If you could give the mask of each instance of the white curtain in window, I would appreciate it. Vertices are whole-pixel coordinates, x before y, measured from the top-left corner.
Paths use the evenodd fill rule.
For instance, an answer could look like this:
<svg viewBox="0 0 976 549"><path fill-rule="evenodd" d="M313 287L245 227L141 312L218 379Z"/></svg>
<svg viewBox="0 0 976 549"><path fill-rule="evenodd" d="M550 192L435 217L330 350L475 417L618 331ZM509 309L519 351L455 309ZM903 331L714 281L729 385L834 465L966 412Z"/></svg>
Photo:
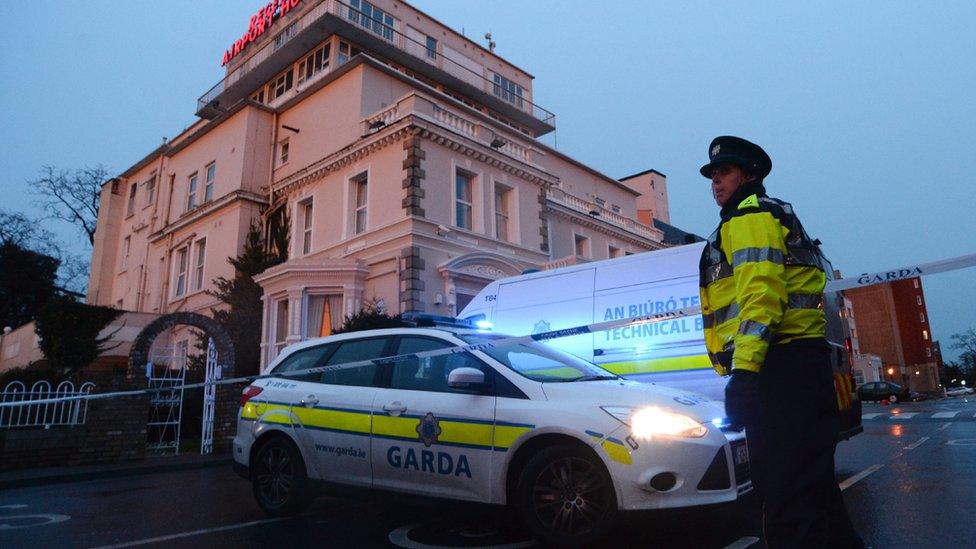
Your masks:
<svg viewBox="0 0 976 549"><path fill-rule="evenodd" d="M342 295L327 295L328 303L328 308L330 323L330 328L329 333L341 327L343 323L342 304Z"/></svg>
<svg viewBox="0 0 976 549"><path fill-rule="evenodd" d="M305 337L308 338L320 337L322 335L323 321L326 304L326 296L322 295L309 296L308 301L306 317L306 332Z"/></svg>

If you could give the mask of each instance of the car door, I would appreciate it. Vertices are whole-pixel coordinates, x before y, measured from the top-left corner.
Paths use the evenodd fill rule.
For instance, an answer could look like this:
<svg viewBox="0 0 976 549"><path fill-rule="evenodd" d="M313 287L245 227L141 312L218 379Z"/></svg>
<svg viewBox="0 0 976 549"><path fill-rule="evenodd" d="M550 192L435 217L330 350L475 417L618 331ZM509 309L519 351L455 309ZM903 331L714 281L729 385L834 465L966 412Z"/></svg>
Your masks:
<svg viewBox="0 0 976 549"><path fill-rule="evenodd" d="M377 390L378 367L374 364L368 366L302 376L296 379L295 397L292 403L292 414L301 426L300 440L315 469L317 478L338 483L367 487L372 485L370 442L370 413ZM334 342L315 365L335 365L384 357L392 340L386 337L372 337Z"/></svg>
<svg viewBox="0 0 976 549"><path fill-rule="evenodd" d="M378 390L373 409L373 442L374 486L383 489L486 502L489 496L492 448L494 433L495 397L490 383L494 373L492 369L467 352L434 357L404 360L385 366L385 387ZM489 385L479 390L464 390L449 387L447 381L449 373L459 367L476 368L485 373ZM447 347L454 345L441 339L419 336L400 336L395 354L413 353Z"/></svg>

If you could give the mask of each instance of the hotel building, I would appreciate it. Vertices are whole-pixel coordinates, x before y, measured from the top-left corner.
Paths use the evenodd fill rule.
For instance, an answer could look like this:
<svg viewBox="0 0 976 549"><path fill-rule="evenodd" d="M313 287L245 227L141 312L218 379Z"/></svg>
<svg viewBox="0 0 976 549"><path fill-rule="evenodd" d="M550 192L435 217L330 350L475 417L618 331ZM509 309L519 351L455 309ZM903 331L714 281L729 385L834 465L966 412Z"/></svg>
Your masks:
<svg viewBox="0 0 976 549"><path fill-rule="evenodd" d="M555 129L555 116L534 102L532 75L400 0L273 0L252 17L243 36L214 58L226 66L226 76L197 101L196 122L103 186L87 301L126 310L161 314L179 311L207 312L220 304L207 293L217 277L234 277L228 258L241 252L249 227L285 214L290 224L288 260L256 277L264 291L263 365L289 343L327 334L369 300L376 300L391 312L422 311L452 316L493 279L585 261L605 259L663 247L661 230L653 227L653 218L668 222L666 177L653 170L617 181L537 140ZM185 332L176 332L173 342L187 346Z"/></svg>

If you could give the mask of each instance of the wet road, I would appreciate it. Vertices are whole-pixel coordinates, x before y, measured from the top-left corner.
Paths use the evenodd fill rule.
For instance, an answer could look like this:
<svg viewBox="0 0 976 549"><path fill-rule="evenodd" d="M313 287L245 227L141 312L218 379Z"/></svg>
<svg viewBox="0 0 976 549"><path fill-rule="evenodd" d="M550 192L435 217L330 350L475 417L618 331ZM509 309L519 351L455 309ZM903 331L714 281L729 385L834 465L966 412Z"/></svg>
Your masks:
<svg viewBox="0 0 976 549"><path fill-rule="evenodd" d="M309 546L388 547L395 543L406 547L517 544L531 544L503 511L482 507L414 502L383 497L367 499L321 498L302 518L268 519L254 504L249 485L227 469L207 469L9 490L0 493L0 547L90 547L147 545L161 547L232 547ZM959 398L889 407L865 404L864 433L838 446L837 471L854 524L872 547L976 547L976 529L972 511L976 504L976 398ZM658 547L745 547L760 534L755 501L748 497L739 503L715 508L642 514L628 517L608 545Z"/></svg>

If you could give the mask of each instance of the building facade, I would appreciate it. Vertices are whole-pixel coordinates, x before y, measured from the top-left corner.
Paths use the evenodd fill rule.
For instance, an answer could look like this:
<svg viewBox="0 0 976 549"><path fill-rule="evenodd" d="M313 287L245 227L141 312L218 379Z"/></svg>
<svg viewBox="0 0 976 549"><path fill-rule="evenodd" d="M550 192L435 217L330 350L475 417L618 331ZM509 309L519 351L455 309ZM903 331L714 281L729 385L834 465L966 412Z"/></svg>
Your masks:
<svg viewBox="0 0 976 549"><path fill-rule="evenodd" d="M422 311L453 316L487 283L497 278L584 261L605 259L663 247L661 231L638 217L638 199L658 193L647 208L666 216L666 178L654 171L620 182L541 143L537 138L554 130L555 116L533 102L533 76L404 2L391 0L274 0L251 18L245 34L222 54L227 76L198 100L197 121L103 187L92 264L88 302L159 314L178 311L206 312L218 305L208 293L215 278L234 276L227 258L239 254L250 224L264 224L271 214L289 219L289 260L256 277L264 290L263 364L267 364L286 344L329 333L370 300L392 312Z"/></svg>
<svg viewBox="0 0 976 549"><path fill-rule="evenodd" d="M921 280L917 277L909 279L847 290L843 293L850 304L848 314L857 320L851 326L855 365L861 357L868 359L867 355L875 355L880 359L883 379L907 386L911 390L921 392L934 392L940 390L938 360L933 347L932 335ZM876 368L876 361L864 360L864 367Z"/></svg>

